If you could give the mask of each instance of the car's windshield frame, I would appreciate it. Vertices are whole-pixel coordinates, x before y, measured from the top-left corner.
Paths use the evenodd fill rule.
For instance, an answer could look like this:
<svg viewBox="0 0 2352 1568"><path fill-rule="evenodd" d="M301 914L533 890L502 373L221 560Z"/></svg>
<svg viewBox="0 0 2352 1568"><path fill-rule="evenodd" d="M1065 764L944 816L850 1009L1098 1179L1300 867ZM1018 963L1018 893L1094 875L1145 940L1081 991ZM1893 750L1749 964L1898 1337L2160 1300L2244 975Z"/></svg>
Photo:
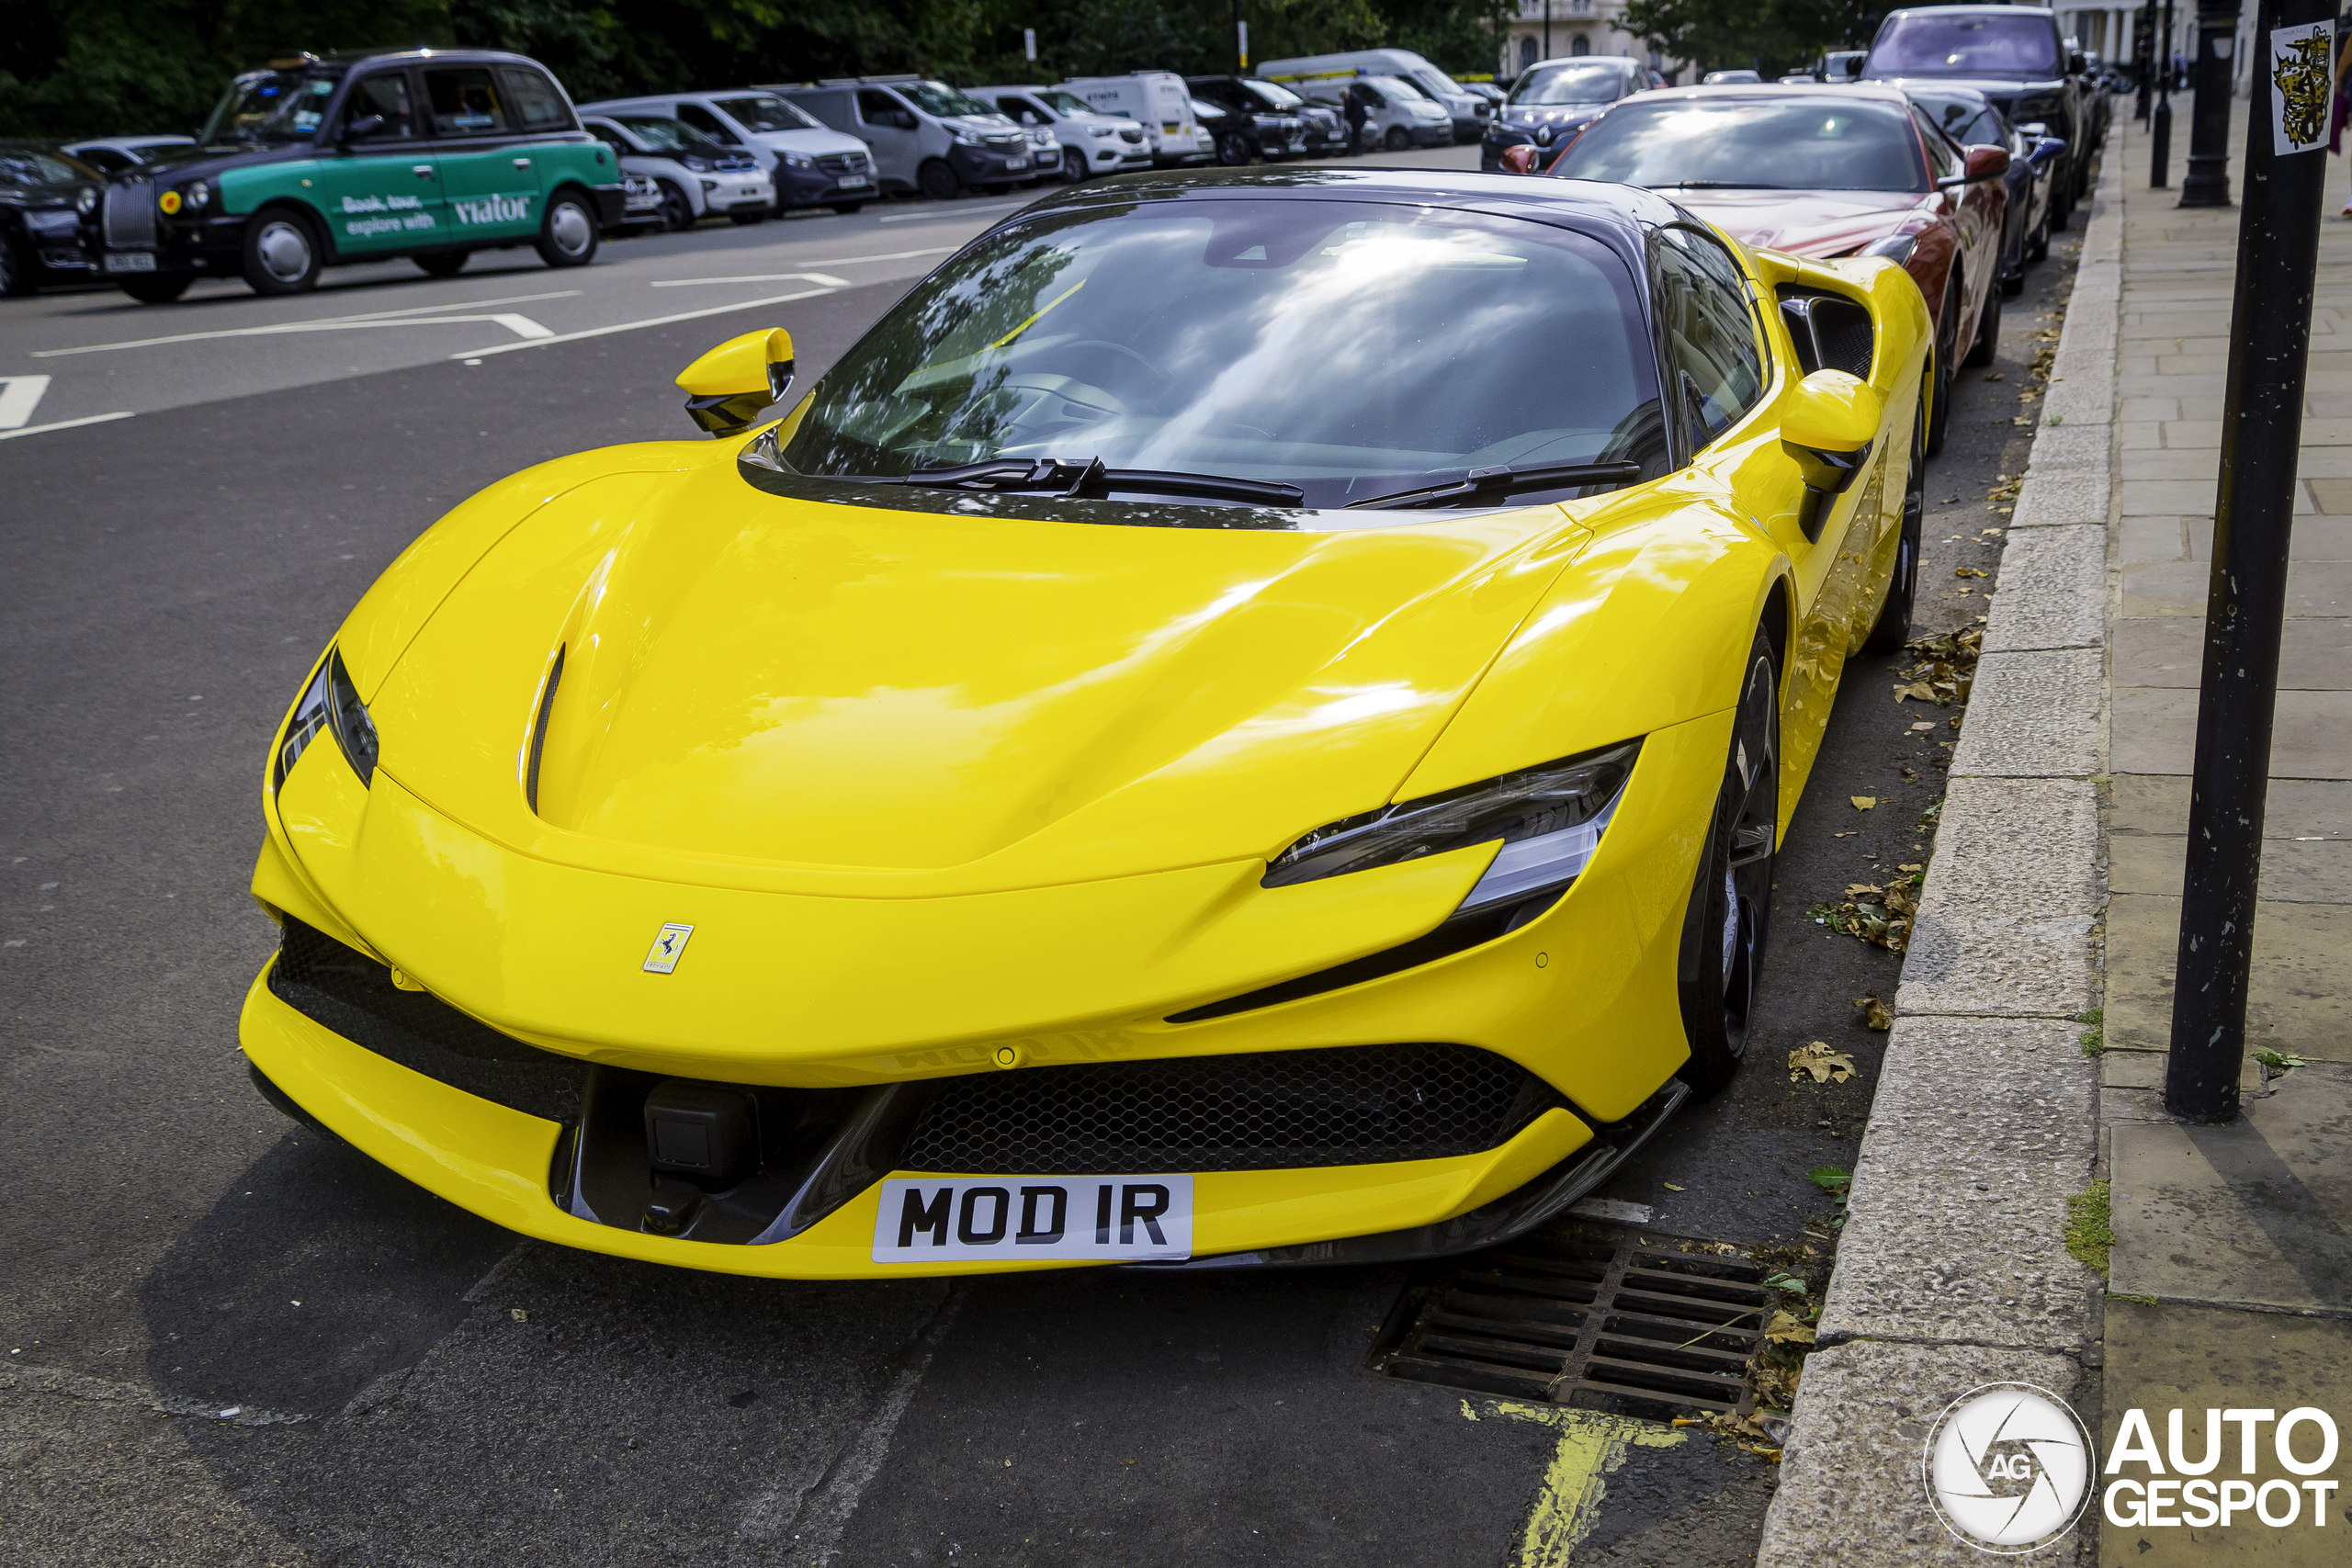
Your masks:
<svg viewBox="0 0 2352 1568"><path fill-rule="evenodd" d="M1899 12L1887 17L1867 57L1864 76L1872 79L1939 77L2052 80L2064 74L2064 47L2048 12L2020 9L2008 15L1992 11L1935 12ZM1952 46L1929 42L1936 39L1954 39L1963 33L1997 30L2005 37L2021 39L2030 35L2050 51L2032 62L2011 64L1951 60ZM1939 52L1946 57L1940 60L1928 58Z"/></svg>
<svg viewBox="0 0 2352 1568"><path fill-rule="evenodd" d="M1626 101L1596 118L1568 145L1550 172L1556 177L1633 183L1661 190L1703 188L1752 189L1862 190L1890 194L1920 194L1932 188L1917 132L1904 105L1881 99L1824 94L1715 94ZM1801 184L1746 176L1771 172L1767 165L1749 164L1729 170L1740 178L1697 175L1675 180L1625 177L1644 171L1589 167L1633 128L1659 118L1679 115L1723 115L1758 109L1799 109L1810 114L1846 112L1858 118L1883 118L1904 150L1910 173L1905 184ZM1694 157L1705 157L1724 147L1720 133L1687 128L1672 136L1664 145L1690 149Z"/></svg>
<svg viewBox="0 0 2352 1568"><path fill-rule="evenodd" d="M216 101L198 139L205 146L245 141L266 145L288 145L314 141L327 123L327 113L346 73L343 71L305 67L288 70L267 70L244 73L235 77ZM275 85L282 96L266 115L249 115L246 125L231 123L264 85ZM281 114L299 120L306 100L315 106L310 124L276 125Z"/></svg>
<svg viewBox="0 0 2352 1568"><path fill-rule="evenodd" d="M1532 488L1566 498L1625 483L1617 468L1654 479L1674 466L1645 291L1635 265L1608 242L1570 224L1365 197L1277 199L1236 194L1055 209L1006 221L919 284L828 371L788 419L774 470L794 483L907 486L930 470L1039 468L1064 500L1116 496L1124 475L1156 483L1182 478L1299 492L1309 513L1460 481L1465 474L1597 465L1610 472ZM1525 378L1505 372L1497 407L1465 406L1442 429L1398 401L1397 380L1342 366L1371 323L1404 333L1402 356L1421 355L1433 378L1467 374L1473 354L1430 325L1464 323L1500 344L1527 339L1525 309L1549 310L1565 280L1575 314L1559 317L1586 359L1579 397L1526 398ZM1119 276L1145 264L1164 268L1170 292L1197 291L1203 306L1180 349L1144 315L1145 331L1123 343ZM1099 274L1113 283L1093 313L1035 332ZM1327 323L1312 304L1336 288L1351 320ZM1231 509L1231 503L1153 500L1154 510ZM1493 507L1538 503L1498 480ZM1148 380L1115 379L1120 356L1142 366ZM1106 480L1061 489L1091 463ZM1088 371L1086 355L1112 355L1111 369ZM1389 364L1376 342L1356 357ZM1619 342L1592 330L1605 317ZM1361 515L1331 526L1370 526Z"/></svg>

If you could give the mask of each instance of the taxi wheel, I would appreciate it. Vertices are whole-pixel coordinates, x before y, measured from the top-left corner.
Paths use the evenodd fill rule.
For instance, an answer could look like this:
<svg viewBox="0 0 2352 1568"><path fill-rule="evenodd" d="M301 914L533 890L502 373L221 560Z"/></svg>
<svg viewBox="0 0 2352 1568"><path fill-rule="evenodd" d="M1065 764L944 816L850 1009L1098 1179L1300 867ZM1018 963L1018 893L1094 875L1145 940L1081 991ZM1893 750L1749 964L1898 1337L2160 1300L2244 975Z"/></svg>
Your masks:
<svg viewBox="0 0 2352 1568"><path fill-rule="evenodd" d="M962 182L952 167L944 161L933 159L923 164L917 172L917 184L923 196L933 200L946 200L954 198L962 189Z"/></svg>
<svg viewBox="0 0 2352 1568"><path fill-rule="evenodd" d="M187 289L196 276L191 273L145 275L119 279L117 284L126 295L141 303L163 304L175 301Z"/></svg>
<svg viewBox="0 0 2352 1568"><path fill-rule="evenodd" d="M1770 637L1759 627L1747 658L1724 774L1686 916L1678 973L1680 1007L1691 1055L1679 1075L1703 1094L1722 1089L1735 1076L1753 1032L1769 921L1778 829L1779 726L1778 655Z"/></svg>
<svg viewBox="0 0 2352 1568"><path fill-rule="evenodd" d="M412 258L415 265L428 276L440 278L455 276L469 264L471 252L459 251L452 253L447 252L418 255Z"/></svg>
<svg viewBox="0 0 2352 1568"><path fill-rule="evenodd" d="M560 191L548 201L536 249L548 266L560 268L588 265L594 259L600 240L597 219L585 197L576 191Z"/></svg>
<svg viewBox="0 0 2352 1568"><path fill-rule="evenodd" d="M266 209L246 225L242 268L243 277L255 293L265 296L282 296L306 292L315 287L322 266L322 248L307 221L289 209Z"/></svg>
<svg viewBox="0 0 2352 1568"><path fill-rule="evenodd" d="M661 214L664 224L671 231L683 231L694 228L697 219L690 199L683 189L672 182L661 183L662 198Z"/></svg>

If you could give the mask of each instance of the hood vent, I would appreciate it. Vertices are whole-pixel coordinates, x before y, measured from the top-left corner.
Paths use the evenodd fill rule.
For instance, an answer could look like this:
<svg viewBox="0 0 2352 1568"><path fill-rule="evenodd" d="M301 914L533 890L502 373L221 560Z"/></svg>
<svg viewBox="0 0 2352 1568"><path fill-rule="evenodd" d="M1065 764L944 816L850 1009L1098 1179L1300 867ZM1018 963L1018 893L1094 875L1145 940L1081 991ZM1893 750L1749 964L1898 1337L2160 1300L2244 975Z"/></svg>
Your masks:
<svg viewBox="0 0 2352 1568"><path fill-rule="evenodd" d="M532 812L537 815L540 773L550 715L563 672L566 647L559 646L542 691L530 737L525 784L527 802Z"/></svg>

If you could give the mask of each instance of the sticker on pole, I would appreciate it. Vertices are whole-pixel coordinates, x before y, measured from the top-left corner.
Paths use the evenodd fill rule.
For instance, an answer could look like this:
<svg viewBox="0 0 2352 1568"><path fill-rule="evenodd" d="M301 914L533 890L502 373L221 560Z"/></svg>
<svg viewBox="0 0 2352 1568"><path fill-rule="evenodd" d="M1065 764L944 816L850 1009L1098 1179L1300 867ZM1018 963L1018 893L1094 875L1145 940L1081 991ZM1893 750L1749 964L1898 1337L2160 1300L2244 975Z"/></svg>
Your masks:
<svg viewBox="0 0 2352 1568"><path fill-rule="evenodd" d="M2316 151L2327 143L2333 96L2334 21L2325 20L2304 25L2273 29L2270 34L2271 106L2276 156Z"/></svg>

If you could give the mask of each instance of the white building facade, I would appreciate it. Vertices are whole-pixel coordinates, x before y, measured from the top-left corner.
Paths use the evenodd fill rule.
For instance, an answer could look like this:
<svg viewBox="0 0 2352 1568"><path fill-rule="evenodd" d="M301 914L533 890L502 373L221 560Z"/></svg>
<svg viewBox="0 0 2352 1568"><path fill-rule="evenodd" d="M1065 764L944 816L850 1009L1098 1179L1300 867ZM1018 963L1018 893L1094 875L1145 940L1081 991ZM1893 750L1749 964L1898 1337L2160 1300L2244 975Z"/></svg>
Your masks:
<svg viewBox="0 0 2352 1568"><path fill-rule="evenodd" d="M1496 74L1509 79L1542 59L1607 55L1639 59L1659 70L1671 69L1636 36L1620 28L1624 0L1519 0L1517 15L1509 24Z"/></svg>

